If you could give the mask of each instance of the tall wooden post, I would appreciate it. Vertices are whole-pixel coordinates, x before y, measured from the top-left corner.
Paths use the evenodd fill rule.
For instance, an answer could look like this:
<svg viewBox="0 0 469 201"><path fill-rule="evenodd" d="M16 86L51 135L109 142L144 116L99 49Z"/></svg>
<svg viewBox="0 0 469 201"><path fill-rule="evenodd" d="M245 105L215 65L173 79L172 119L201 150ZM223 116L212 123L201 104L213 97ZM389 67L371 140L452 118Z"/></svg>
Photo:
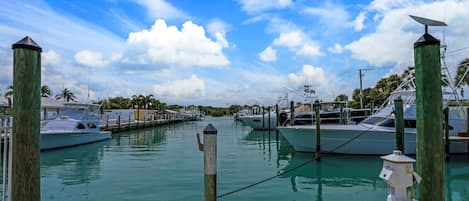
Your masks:
<svg viewBox="0 0 469 201"><path fill-rule="evenodd" d="M316 146L315 159L319 161L321 156L320 155L321 148L320 127L320 121L321 123L320 116L320 106L322 106L318 103L315 103L314 105L315 113L316 131Z"/></svg>
<svg viewBox="0 0 469 201"><path fill-rule="evenodd" d="M270 112L271 108L269 106L268 108L268 112L267 110L268 114L268 123L269 137L270 135L271 125L270 120L271 122L271 117Z"/></svg>
<svg viewBox="0 0 469 201"><path fill-rule="evenodd" d="M416 85L417 137L416 141L417 145L417 150L416 154L417 162L417 170L419 174L423 179L419 187L419 200L432 201L440 201L445 199L444 178L444 152L443 147L442 108L441 72L440 59L440 41L426 33L414 43L414 52Z"/></svg>
<svg viewBox="0 0 469 201"><path fill-rule="evenodd" d="M343 104L341 102L339 105L340 109L339 118L339 124L344 124L345 121L344 120L343 108Z"/></svg>
<svg viewBox="0 0 469 201"><path fill-rule="evenodd" d="M450 147L449 134L449 108L447 107L443 110L444 118L444 125L445 143L445 159L448 160L449 160L450 153L449 152Z"/></svg>
<svg viewBox="0 0 469 201"><path fill-rule="evenodd" d="M278 104L276 104L276 125L277 127L281 126L279 124L280 120L279 109ZM276 140L278 143L279 132L277 128L276 131Z"/></svg>
<svg viewBox="0 0 469 201"><path fill-rule="evenodd" d="M205 201L217 201L216 193L217 195L217 185L216 180L217 168L217 129L210 123L203 131L204 135L204 140L203 138L204 144L204 168L205 180L204 184L205 194Z"/></svg>
<svg viewBox="0 0 469 201"><path fill-rule="evenodd" d="M262 107L262 129L265 129L265 114L264 107Z"/></svg>
<svg viewBox="0 0 469 201"><path fill-rule="evenodd" d="M468 133L469 135L469 108L466 108L467 122L466 121L467 128L466 133ZM469 143L465 143L467 144L467 151L468 155L467 153L468 157L469 157Z"/></svg>
<svg viewBox="0 0 469 201"><path fill-rule="evenodd" d="M373 100L370 104L370 115L373 115L374 111L374 104Z"/></svg>
<svg viewBox="0 0 469 201"><path fill-rule="evenodd" d="M290 115L291 113L290 120L290 125L292 125L293 127L294 123L294 114L295 110L294 105L294 101L291 101L290 104Z"/></svg>
<svg viewBox="0 0 469 201"><path fill-rule="evenodd" d="M396 98L394 101L394 113L395 119L394 124L395 122L396 136L396 149L399 150L404 154L404 123L403 104L403 100L400 98Z"/></svg>
<svg viewBox="0 0 469 201"><path fill-rule="evenodd" d="M41 54L42 50L28 35L25 38L12 45L13 53L13 84L14 88L13 95L13 132L14 138L12 148L12 195L11 200L18 201L40 201L40 108L41 102L40 98L41 78Z"/></svg>

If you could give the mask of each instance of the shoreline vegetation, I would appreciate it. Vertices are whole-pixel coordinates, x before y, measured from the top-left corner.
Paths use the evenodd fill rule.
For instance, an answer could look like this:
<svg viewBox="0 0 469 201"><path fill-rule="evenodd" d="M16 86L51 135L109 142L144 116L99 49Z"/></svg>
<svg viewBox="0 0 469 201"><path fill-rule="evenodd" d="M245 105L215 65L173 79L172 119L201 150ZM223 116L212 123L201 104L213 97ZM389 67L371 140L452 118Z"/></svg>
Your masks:
<svg viewBox="0 0 469 201"><path fill-rule="evenodd" d="M252 109L253 105L232 105L225 107L220 107L197 105L193 105L183 106L175 104L171 105L161 101L151 94L147 95L138 94L140 95L133 95L129 98L121 96L115 97L111 97L101 100L89 102L95 104L102 105L103 109L143 109L163 111L167 110L179 111L185 108L196 109L210 116L220 116L231 115L242 109ZM413 72L413 67L409 67L401 74L392 74L377 81L375 86L363 89L363 99L364 107L368 108L373 105L378 107L384 103L386 99L399 85L408 74ZM461 97L464 97L464 91L463 86L469 86L469 77L465 73L469 65L469 57L459 62L456 75L453 81L456 84L460 83L457 89L460 93ZM333 100L348 102L348 107L353 108L360 108L360 89L354 89L352 93L352 98L350 101L348 96L344 94L339 95ZM53 97L58 100L63 100L67 102L75 102L77 98L73 92L69 88L65 88ZM0 114L7 114L11 112L8 108L11 108L14 87L11 85L6 88L6 92L0 95L5 97L8 103L8 107L0 107ZM52 91L48 85L41 86L41 97L52 97ZM449 101L448 106L457 106L456 101ZM469 101L464 100L461 106L469 106ZM442 77L447 82L451 81L448 78ZM442 86L446 85L443 81Z"/></svg>

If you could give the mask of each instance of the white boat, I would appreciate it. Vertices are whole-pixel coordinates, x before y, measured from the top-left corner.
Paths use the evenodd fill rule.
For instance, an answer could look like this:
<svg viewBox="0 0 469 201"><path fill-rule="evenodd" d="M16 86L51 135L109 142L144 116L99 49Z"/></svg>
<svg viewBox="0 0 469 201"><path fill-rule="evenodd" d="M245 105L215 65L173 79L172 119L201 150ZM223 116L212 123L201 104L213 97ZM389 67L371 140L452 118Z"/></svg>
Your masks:
<svg viewBox="0 0 469 201"><path fill-rule="evenodd" d="M60 108L58 117L52 120L42 121L40 134L41 136L41 150L55 149L65 147L73 146L111 139L111 132L107 131L100 131L99 124L100 124L99 113L99 105L72 103L64 103L64 107Z"/></svg>
<svg viewBox="0 0 469 201"><path fill-rule="evenodd" d="M265 113L264 115L249 115L241 116L239 117L241 121L249 126L255 130L269 130L269 127L270 129L271 130L276 129L277 125L277 120L276 113L274 112L270 112L270 127L269 126L269 113Z"/></svg>
<svg viewBox="0 0 469 201"><path fill-rule="evenodd" d="M404 101L404 121L405 126L404 143L404 152L407 154L416 154L416 117L415 90L408 86L415 86L411 73L408 78L393 92L384 106L378 112L356 125L321 125L321 151L330 153L349 154L382 155L391 153L395 148L395 133L393 107L393 100L400 96ZM294 148L296 151L305 152L316 152L316 127L313 125L305 125L303 126L294 126L278 127L279 131ZM449 116L450 136L457 136L459 132L466 132L467 127L465 111L460 107L452 107L449 111ZM452 142L450 146L450 153L467 153L467 145L463 142Z"/></svg>

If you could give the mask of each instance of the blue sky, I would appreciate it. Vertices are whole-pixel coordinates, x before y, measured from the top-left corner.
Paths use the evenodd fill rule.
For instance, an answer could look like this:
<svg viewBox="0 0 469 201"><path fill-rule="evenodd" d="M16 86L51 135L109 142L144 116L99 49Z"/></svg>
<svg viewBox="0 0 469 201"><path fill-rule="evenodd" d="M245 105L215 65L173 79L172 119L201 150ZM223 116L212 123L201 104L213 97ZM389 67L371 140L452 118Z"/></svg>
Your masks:
<svg viewBox="0 0 469 201"><path fill-rule="evenodd" d="M64 87L70 88L81 101L86 101L89 93L91 99L96 100L111 96L130 96L134 94L150 94L170 104L195 104L225 106L231 104L275 103L278 97L288 93L298 101L304 84L311 84L320 99L331 100L341 93L351 96L352 90L359 87L358 69L365 68L364 86L369 87L382 77L396 72L400 72L413 63L412 45L422 32L423 28L409 18L410 14L446 21L450 25L446 28L430 28L431 32L437 37L445 40L449 52L469 46L467 19L469 19L469 0L419 1L390 0L356 1L258 0L226 0L208 1L158 0L50 1L35 0L29 1L0 1L0 94L12 83L12 56L11 45L26 35L30 36L43 48L42 63L42 83L49 85L56 94ZM453 71L456 65L469 51L457 51L447 56L448 67Z"/></svg>

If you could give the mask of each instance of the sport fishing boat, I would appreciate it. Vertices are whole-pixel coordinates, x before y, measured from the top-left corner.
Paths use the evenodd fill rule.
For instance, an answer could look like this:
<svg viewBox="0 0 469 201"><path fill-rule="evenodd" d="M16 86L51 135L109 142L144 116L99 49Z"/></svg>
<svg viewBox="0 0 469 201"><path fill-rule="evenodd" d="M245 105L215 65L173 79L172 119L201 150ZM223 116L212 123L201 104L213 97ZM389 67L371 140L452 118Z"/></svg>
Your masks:
<svg viewBox="0 0 469 201"><path fill-rule="evenodd" d="M403 100L404 108L404 123L405 127L404 132L404 152L407 154L416 154L416 112L414 78L411 72L390 96L379 111L358 124L354 125L321 125L321 148L322 152L346 154L383 155L392 152L395 147L395 133L393 107L395 99L399 97ZM293 147L296 151L305 152L315 152L316 140L316 129L315 125L303 125L301 126L286 126L278 128L280 132ZM466 115L463 107L449 107L449 136L456 136L461 132L466 132ZM467 145L462 142L452 142L450 148L450 153L467 153ZM444 92L444 95L457 96L454 90L450 92Z"/></svg>
<svg viewBox="0 0 469 201"><path fill-rule="evenodd" d="M40 134L41 136L41 150L55 149L65 147L73 146L111 139L111 131L100 131L99 124L100 126L99 111L100 105L73 103L64 103L64 107L59 108L59 112L58 117L52 120L42 121Z"/></svg>

